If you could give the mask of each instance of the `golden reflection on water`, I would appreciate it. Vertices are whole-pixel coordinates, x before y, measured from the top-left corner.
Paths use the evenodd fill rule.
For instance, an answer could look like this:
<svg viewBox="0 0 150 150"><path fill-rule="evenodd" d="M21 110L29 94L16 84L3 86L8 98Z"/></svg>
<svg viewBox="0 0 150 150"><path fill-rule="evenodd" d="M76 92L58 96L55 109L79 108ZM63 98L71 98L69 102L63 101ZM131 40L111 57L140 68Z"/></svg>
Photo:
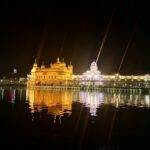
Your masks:
<svg viewBox="0 0 150 150"><path fill-rule="evenodd" d="M72 111L72 104L73 102L77 102L82 103L85 107L89 109L89 112L91 116L96 116L97 114L97 109L102 105L111 105L117 108L124 107L145 107L149 108L150 104L150 95L132 94L111 93L91 92L83 91L79 92L71 91L54 91L50 90L32 89L27 89L26 96L27 99L29 99L29 102L32 113L36 110L41 111L45 108L49 109L48 110L48 113L55 115L63 116L64 114L65 113L70 115Z"/></svg>
<svg viewBox="0 0 150 150"><path fill-rule="evenodd" d="M47 108L48 109L48 113L56 115L63 116L64 114L65 113L70 114L72 109L72 92L62 91L55 91L43 90L35 89L31 89L27 91L29 98L29 104L32 112L34 112L36 108L38 111L42 111L43 108Z"/></svg>

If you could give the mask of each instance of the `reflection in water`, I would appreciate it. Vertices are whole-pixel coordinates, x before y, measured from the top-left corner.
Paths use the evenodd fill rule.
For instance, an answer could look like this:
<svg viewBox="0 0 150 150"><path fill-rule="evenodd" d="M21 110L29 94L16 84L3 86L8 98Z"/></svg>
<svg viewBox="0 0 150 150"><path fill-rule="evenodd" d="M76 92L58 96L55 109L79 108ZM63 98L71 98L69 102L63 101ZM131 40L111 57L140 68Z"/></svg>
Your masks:
<svg viewBox="0 0 150 150"><path fill-rule="evenodd" d="M0 90L0 95L1 99L4 99L4 88L1 87Z"/></svg>
<svg viewBox="0 0 150 150"><path fill-rule="evenodd" d="M26 141L30 140L33 145L39 147L40 142L43 149L51 149L53 143L56 150L56 145L60 145L60 149L65 149L69 145L69 149L77 148L78 149L89 149L102 149L99 147L108 146L115 146L119 147L133 145L134 149L140 145L149 144L148 141L150 137L150 129L149 131L150 121L149 117L150 111L147 109L150 105L150 95L132 94L128 94L108 93L80 91L81 92L71 91L58 91L35 89L27 89L19 87L0 87L0 122L1 120L0 128L3 139L3 143L9 143L13 140L12 145L20 145L20 143L28 148L31 145ZM130 150L130 147L125 148ZM43 145L47 145L44 148ZM145 107L144 109L140 107ZM54 144L59 143L61 144Z"/></svg>
<svg viewBox="0 0 150 150"><path fill-rule="evenodd" d="M71 91L55 91L36 89L26 89L26 93L24 93L24 89L22 88L15 88L9 87L11 88L5 88L1 87L0 90L0 98L4 100L6 96L8 100L8 101L12 103L15 103L16 96L21 100L24 95L22 94L26 94L26 101L28 101L32 112L39 111L39 113L43 109L47 109L49 114L52 114L56 116L62 116L65 114L63 113L70 115L72 110L72 104L73 102L77 102L82 103L85 107L89 108L89 112L91 116L96 116L97 110L101 105L111 105L117 108L124 107L122 108L129 107L145 107L149 108L150 106L150 95L135 94L131 94L111 93L91 92L83 91L79 92Z"/></svg>
<svg viewBox="0 0 150 150"><path fill-rule="evenodd" d="M20 89L19 92L19 97L21 100L22 96L22 89Z"/></svg>
<svg viewBox="0 0 150 150"><path fill-rule="evenodd" d="M109 104L110 106L110 104L116 107L117 108L123 106L128 106L143 107L148 107L149 109L150 97L149 95L138 95L134 94L136 95L130 94L131 95L123 94L105 94L104 103L105 104Z"/></svg>
<svg viewBox="0 0 150 150"><path fill-rule="evenodd" d="M42 111L43 108L46 109L44 108L48 109L48 113L58 116L63 116L64 114L65 113L70 115L71 114L72 106L72 92L62 91L57 91L39 90L38 89L36 90L30 89L27 93L27 98L29 95L29 102L31 109L32 113L33 112L37 111L35 110Z"/></svg>
<svg viewBox="0 0 150 150"><path fill-rule="evenodd" d="M96 116L96 113L97 109L103 101L104 99L104 94L103 93L93 92L81 92L80 95L80 102L84 104L84 105L90 109L90 115L92 116Z"/></svg>
<svg viewBox="0 0 150 150"><path fill-rule="evenodd" d="M17 89L10 88L9 93L9 100L11 103L15 103L16 90Z"/></svg>
<svg viewBox="0 0 150 150"><path fill-rule="evenodd" d="M63 116L65 112L67 114L71 114L72 108L72 103L78 101L76 102L82 103L85 107L89 108L89 112L91 116L97 116L97 109L102 105L112 105L117 108L122 107L148 107L149 109L150 101L150 97L149 95L145 95L119 94L115 94L117 93L112 94L108 93L92 92L80 91L82 92L64 91L54 91L35 89L27 89L26 94L26 100L29 100L30 107L32 112L35 112L36 110L41 111L46 108L47 110L48 108L48 113L57 116Z"/></svg>
<svg viewBox="0 0 150 150"><path fill-rule="evenodd" d="M119 94L114 93L112 94L108 93L94 92L80 91L82 92L64 91L54 91L35 89L26 89L26 101L29 101L30 107L32 112L34 112L38 110L39 112L43 109L47 109L49 114L55 115L54 117L58 116L62 116L65 114L63 113L68 114L70 115L72 110L72 103L77 101L80 103L82 103L85 107L89 108L89 112L91 116L96 116L97 109L102 105L112 105L117 108L122 107L145 107L149 108L150 106L150 95L132 94L123 94L119 93ZM10 87L11 88L2 88L1 86L0 91L0 98L3 99L7 95L8 102L15 103L16 95L21 100L22 98L24 89L20 88L18 89Z"/></svg>
<svg viewBox="0 0 150 150"><path fill-rule="evenodd" d="M21 100L24 98L25 94L26 93L24 93L26 89L23 87L22 88L16 87L0 87L0 99L6 99L11 103L13 104L13 102L14 104L16 99Z"/></svg>
<svg viewBox="0 0 150 150"><path fill-rule="evenodd" d="M150 95L137 95L129 94L131 95L125 94L115 94L117 93L112 94L95 92L80 92L79 101L85 105L86 108L87 106L90 110L90 115L92 116L96 116L96 112L100 105L106 105L104 104L111 105L112 105L117 108L124 106L125 107L133 106L136 107L148 107L149 109L150 103Z"/></svg>

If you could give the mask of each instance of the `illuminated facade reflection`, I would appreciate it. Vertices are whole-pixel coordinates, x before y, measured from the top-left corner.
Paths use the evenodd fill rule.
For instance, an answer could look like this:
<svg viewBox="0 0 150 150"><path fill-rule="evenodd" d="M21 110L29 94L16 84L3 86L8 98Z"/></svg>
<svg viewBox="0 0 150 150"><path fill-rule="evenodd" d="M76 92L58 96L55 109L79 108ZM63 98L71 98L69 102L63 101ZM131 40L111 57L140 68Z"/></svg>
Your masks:
<svg viewBox="0 0 150 150"><path fill-rule="evenodd" d="M32 112L33 112L37 109L39 111L40 111L44 108L48 109L48 113L58 116L63 116L65 112L66 113L69 115L71 114L72 106L72 92L62 91L56 91L40 90L30 89L28 94L29 98L29 102Z"/></svg>
<svg viewBox="0 0 150 150"><path fill-rule="evenodd" d="M44 109L47 109L49 114L51 114L55 116L62 116L65 114L70 115L72 112L72 103L77 102L82 103L84 107L88 108L91 116L97 116L97 109L98 109L102 106L110 105L115 107L116 108L120 108L139 107L144 107L149 108L150 104L150 95L132 94L115 94L117 93L112 94L108 93L92 92L88 92L84 91L80 92L66 91L57 91L45 90L35 89L31 89L26 92L26 100L30 102L29 103L32 113L36 111L40 112Z"/></svg>
<svg viewBox="0 0 150 150"><path fill-rule="evenodd" d="M91 116L96 116L97 108L100 106L104 99L104 95L103 93L93 92L80 92L80 102L84 104L86 107L90 109L90 112Z"/></svg>
<svg viewBox="0 0 150 150"><path fill-rule="evenodd" d="M16 90L17 89L10 89L10 99L13 104L15 102Z"/></svg>
<svg viewBox="0 0 150 150"><path fill-rule="evenodd" d="M0 98L3 99L4 99L4 88L1 87L0 90Z"/></svg>
<svg viewBox="0 0 150 150"><path fill-rule="evenodd" d="M111 94L106 93L90 92L80 92L79 98L79 102L83 103L85 106L85 107L89 108L91 117L92 116L96 116L97 110L101 105L111 105L117 108L124 107L124 108L131 107L144 107L149 108L150 106L150 95L143 95L137 94L139 95L133 94L128 95L126 94L115 94L117 93Z"/></svg>
<svg viewBox="0 0 150 150"><path fill-rule="evenodd" d="M150 104L150 95L146 95L134 94L126 95L128 94L117 94L113 93L115 94L109 94L105 95L104 102L104 104L111 105L115 106L116 108L123 107L145 107L149 108Z"/></svg>

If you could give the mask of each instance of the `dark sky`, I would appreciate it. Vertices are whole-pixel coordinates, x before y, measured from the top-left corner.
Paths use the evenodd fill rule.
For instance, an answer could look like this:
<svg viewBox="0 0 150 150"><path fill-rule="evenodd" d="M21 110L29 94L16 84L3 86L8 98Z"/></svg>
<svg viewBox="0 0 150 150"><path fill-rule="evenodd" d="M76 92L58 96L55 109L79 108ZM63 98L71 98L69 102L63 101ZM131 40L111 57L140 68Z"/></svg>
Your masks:
<svg viewBox="0 0 150 150"><path fill-rule="evenodd" d="M150 57L149 53L150 49L150 16L149 5L143 1L122 0L106 1L108 0L74 1L60 1L56 0L52 2L36 1L35 2L20 0L22 1L6 1L1 4L0 21L0 77L10 75L15 66L18 70L18 75L23 76L30 72L34 59L37 58L39 65L44 60L46 66L55 61L58 56L65 59L68 64L71 60L74 66L74 73L78 74L82 73L88 69L91 62L96 59L98 52L110 18L115 7L116 9L114 15L100 58L98 62L98 66L102 73L103 74L109 74L116 73L131 35L133 35L133 37L123 64L120 71L121 74L141 74L150 73Z"/></svg>

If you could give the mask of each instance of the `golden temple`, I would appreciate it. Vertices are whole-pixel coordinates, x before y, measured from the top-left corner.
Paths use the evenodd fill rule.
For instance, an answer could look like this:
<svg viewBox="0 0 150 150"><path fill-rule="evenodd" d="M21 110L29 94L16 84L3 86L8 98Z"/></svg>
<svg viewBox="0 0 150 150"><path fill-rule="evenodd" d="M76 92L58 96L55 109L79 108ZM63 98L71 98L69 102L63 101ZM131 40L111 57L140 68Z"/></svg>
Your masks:
<svg viewBox="0 0 150 150"><path fill-rule="evenodd" d="M31 70L31 72L30 81L28 81L28 85L68 85L70 80L72 79L73 69L73 67L71 63L67 66L65 62L62 60L61 62L58 57L57 60L58 61L52 64L50 64L50 67L45 67L44 63L43 65L42 63L41 67L38 67L36 59Z"/></svg>

